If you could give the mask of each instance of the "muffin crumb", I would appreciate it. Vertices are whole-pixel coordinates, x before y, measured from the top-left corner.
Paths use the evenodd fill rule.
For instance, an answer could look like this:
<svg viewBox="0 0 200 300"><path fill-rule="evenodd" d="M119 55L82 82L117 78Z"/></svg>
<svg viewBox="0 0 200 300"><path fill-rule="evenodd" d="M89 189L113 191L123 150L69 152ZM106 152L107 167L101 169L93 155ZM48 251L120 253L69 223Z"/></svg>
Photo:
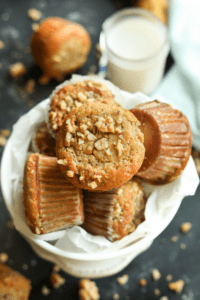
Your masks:
<svg viewBox="0 0 200 300"><path fill-rule="evenodd" d="M182 291L185 284L185 282L181 279L178 280L174 282L172 282L168 284L168 288L172 291L176 292L177 293L181 293L181 291Z"/></svg>
<svg viewBox="0 0 200 300"><path fill-rule="evenodd" d="M53 288L57 288L56 289L63 285L65 283L65 279L56 272L54 270L51 274L50 278L50 282Z"/></svg>
<svg viewBox="0 0 200 300"><path fill-rule="evenodd" d="M142 278L142 280L141 278L139 282L140 286L146 286L147 283L146 279Z"/></svg>
<svg viewBox="0 0 200 300"><path fill-rule="evenodd" d="M160 270L154 269L153 268L152 275L153 280L158 281L161 277L161 273L158 271Z"/></svg>
<svg viewBox="0 0 200 300"><path fill-rule="evenodd" d="M177 237L179 236L173 236L171 239L172 242L177 242L179 238Z"/></svg>
<svg viewBox="0 0 200 300"><path fill-rule="evenodd" d="M4 253L0 253L0 262L5 263L7 262L9 257L8 258L8 254Z"/></svg>
<svg viewBox="0 0 200 300"><path fill-rule="evenodd" d="M129 276L126 274L121 277L118 277L117 280L120 285L124 285L128 282Z"/></svg>
<svg viewBox="0 0 200 300"><path fill-rule="evenodd" d="M182 223L181 227L181 231L182 233L186 233L192 228L192 224L189 222L184 222L186 223Z"/></svg>
<svg viewBox="0 0 200 300"><path fill-rule="evenodd" d="M166 277L166 281L171 281L173 278L174 277L170 274L169 273Z"/></svg>
<svg viewBox="0 0 200 300"><path fill-rule="evenodd" d="M160 296L160 292L161 293L159 289L157 287L154 291L155 296Z"/></svg>
<svg viewBox="0 0 200 300"><path fill-rule="evenodd" d="M113 300L118 300L120 296L118 295L120 294L116 293L113 295Z"/></svg>
<svg viewBox="0 0 200 300"><path fill-rule="evenodd" d="M88 279L81 279L79 283L79 299L82 300L98 300L100 297L98 287L97 288L96 283Z"/></svg>
<svg viewBox="0 0 200 300"><path fill-rule="evenodd" d="M16 63L10 66L10 76L13 78L18 78L25 74L26 73L26 69L23 63L19 62Z"/></svg>
<svg viewBox="0 0 200 300"><path fill-rule="evenodd" d="M49 295L50 291L49 287L48 289L47 286L43 286L41 291L42 295L46 296Z"/></svg>
<svg viewBox="0 0 200 300"><path fill-rule="evenodd" d="M28 11L28 14L29 18L30 18L34 21L39 21L40 20L42 15L40 11L34 8L30 8Z"/></svg>
<svg viewBox="0 0 200 300"><path fill-rule="evenodd" d="M4 42L0 40L0 49L3 49L5 47L5 43Z"/></svg>

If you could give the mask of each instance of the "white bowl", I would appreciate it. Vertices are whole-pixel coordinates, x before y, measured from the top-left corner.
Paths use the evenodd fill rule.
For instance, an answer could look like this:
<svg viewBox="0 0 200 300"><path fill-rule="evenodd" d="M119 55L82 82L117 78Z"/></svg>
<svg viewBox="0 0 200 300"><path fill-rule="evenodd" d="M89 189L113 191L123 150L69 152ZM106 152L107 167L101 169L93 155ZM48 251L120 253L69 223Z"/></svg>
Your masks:
<svg viewBox="0 0 200 300"><path fill-rule="evenodd" d="M148 199L145 213L146 221L141 224L145 230L145 235L137 240L131 239L131 235L126 238L125 248L118 249L114 242L112 251L93 253L81 253L62 250L55 246L55 242L44 240L42 236L38 236L30 231L25 221L23 210L20 199L17 203L13 193L16 176L16 171L20 170L23 179L23 169L26 158L30 136L28 140L23 139L23 132L27 132L27 127L30 126L34 127L34 118L33 114L38 114L37 118L41 121L44 111L44 105L45 101L43 101L17 122L15 126L12 134L8 141L3 154L1 165L1 184L3 196L7 207L13 219L16 228L24 237L39 256L59 266L66 272L77 277L84 277L95 278L109 276L115 274L124 268L138 255L150 247L153 241L167 226L171 221L178 209L184 196L193 195L195 192L199 182L198 176L193 162L191 157L185 170L179 178L173 182L162 187L152 187L153 191ZM122 94L128 102L134 99L137 104L139 98L148 98L138 93L134 95L121 91ZM25 153L20 148L25 142L27 144ZM58 231L58 237L62 237L65 231ZM15 154L21 157L22 163L15 158ZM19 122L23 127L23 131L19 130ZM126 103L126 106L131 106L131 103ZM13 149L17 150L14 153Z"/></svg>

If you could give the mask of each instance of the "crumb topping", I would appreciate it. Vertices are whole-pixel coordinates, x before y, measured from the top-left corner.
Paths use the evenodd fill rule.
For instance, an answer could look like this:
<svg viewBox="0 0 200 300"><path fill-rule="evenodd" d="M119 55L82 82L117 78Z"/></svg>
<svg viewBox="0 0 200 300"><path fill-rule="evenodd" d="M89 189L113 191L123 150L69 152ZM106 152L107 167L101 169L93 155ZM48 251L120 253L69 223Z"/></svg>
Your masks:
<svg viewBox="0 0 200 300"><path fill-rule="evenodd" d="M82 300L98 300L100 297L98 287L97 287L95 282L88 279L81 279L79 283L79 299Z"/></svg>

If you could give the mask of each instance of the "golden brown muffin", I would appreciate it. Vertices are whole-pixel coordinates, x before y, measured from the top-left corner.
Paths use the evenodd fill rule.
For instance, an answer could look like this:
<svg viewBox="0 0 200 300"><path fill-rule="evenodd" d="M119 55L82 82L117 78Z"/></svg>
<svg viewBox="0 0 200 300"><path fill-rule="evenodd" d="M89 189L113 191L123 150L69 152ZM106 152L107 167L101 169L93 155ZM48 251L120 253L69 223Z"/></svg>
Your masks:
<svg viewBox="0 0 200 300"><path fill-rule="evenodd" d="M145 158L141 167L137 173L137 175L145 181L151 184L163 184L171 182L179 176L188 162L191 151L192 136L189 123L186 117L178 110L172 108L171 105L155 100L144 104L139 105L131 111L141 123L140 128L144 135Z"/></svg>
<svg viewBox="0 0 200 300"><path fill-rule="evenodd" d="M168 19L168 1L166 0L133 0L132 3L133 5L150 11L158 17L163 23L167 23Z"/></svg>
<svg viewBox="0 0 200 300"><path fill-rule="evenodd" d="M65 116L73 109L87 103L91 103L95 101L99 101L103 103L110 104L114 104L115 102L114 96L110 90L106 86L101 83L97 81L89 80L84 81L79 81L73 84L69 84L60 89L53 97L50 104L51 109L49 115L49 119L50 127L54 133L57 133L63 122Z"/></svg>
<svg viewBox="0 0 200 300"><path fill-rule="evenodd" d="M31 289L31 281L26 278L19 273L13 270L4 264L0 263L0 299L17 300L28 300L29 298L30 293Z"/></svg>
<svg viewBox="0 0 200 300"><path fill-rule="evenodd" d="M105 237L112 241L120 240L120 239L134 231L140 223L144 221L144 212L146 201L140 180L134 178L129 181L120 187L112 190L100 193L93 193L86 191L84 198L84 210L85 214L84 227L87 231L95 235L100 235Z"/></svg>
<svg viewBox="0 0 200 300"><path fill-rule="evenodd" d="M74 185L83 189L103 191L118 187L129 180L139 170L144 158L144 154L143 135L139 128L140 123L130 112L120 107L113 105L109 105L98 102L94 102L89 104L85 104L78 108L72 110L64 121L62 126L57 135L57 154L58 162L65 177Z"/></svg>
<svg viewBox="0 0 200 300"><path fill-rule="evenodd" d="M55 139L51 136L47 128L47 127L46 123L43 123L39 128L36 133L31 143L32 151L38 153L49 156L51 156L55 157L56 155L56 143Z"/></svg>
<svg viewBox="0 0 200 300"><path fill-rule="evenodd" d="M39 234L43 234L76 225L82 224L84 219L83 210L82 190L75 187L66 180L60 170L55 157L51 157L38 154L31 154L27 159L24 172L24 195L23 197L26 217L29 225L33 233Z"/></svg>
<svg viewBox="0 0 200 300"><path fill-rule="evenodd" d="M55 17L50 17L41 22L37 31L34 32L31 41L31 48L32 54L36 62L40 67L43 71L45 76L49 78L53 78L59 81L63 80L65 75L75 72L79 68L86 62L88 53L89 53L91 46L91 42L90 37L87 31L79 24L61 18Z"/></svg>

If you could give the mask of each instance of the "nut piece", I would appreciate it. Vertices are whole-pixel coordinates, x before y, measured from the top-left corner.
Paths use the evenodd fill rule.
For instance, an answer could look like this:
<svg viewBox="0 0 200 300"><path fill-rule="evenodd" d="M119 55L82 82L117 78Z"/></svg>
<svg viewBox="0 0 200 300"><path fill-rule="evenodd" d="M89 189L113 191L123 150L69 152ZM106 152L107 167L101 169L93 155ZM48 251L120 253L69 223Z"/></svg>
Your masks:
<svg viewBox="0 0 200 300"><path fill-rule="evenodd" d="M147 283L146 279L142 278L142 280L141 278L139 282L140 286L146 286Z"/></svg>
<svg viewBox="0 0 200 300"><path fill-rule="evenodd" d="M96 282L91 281L88 279L81 279L79 283L79 299L82 300L98 300L100 297L98 288L95 283Z"/></svg>
<svg viewBox="0 0 200 300"><path fill-rule="evenodd" d="M157 269L153 269L152 274L152 276L153 280L158 281L160 279L161 275L161 274Z"/></svg>
<svg viewBox="0 0 200 300"><path fill-rule="evenodd" d="M30 8L28 11L28 15L31 19L35 21L39 21L40 20L42 15L40 11L34 8Z"/></svg>
<svg viewBox="0 0 200 300"><path fill-rule="evenodd" d="M19 62L16 63L10 66L10 76L13 78L18 78L25 74L26 73L26 69L23 63Z"/></svg>
<svg viewBox="0 0 200 300"><path fill-rule="evenodd" d="M184 222L186 223L182 223L181 227L181 231L182 233L186 233L192 228L192 224L189 222Z"/></svg>
<svg viewBox="0 0 200 300"><path fill-rule="evenodd" d="M177 293L181 293L181 291L182 291L185 284L185 282L181 279L175 282L172 282L168 284L168 288L172 291L176 292Z"/></svg>
<svg viewBox="0 0 200 300"><path fill-rule="evenodd" d="M65 279L57 273L58 272L53 271L50 277L50 282L52 286L52 287L57 289L58 288L65 283Z"/></svg>
<svg viewBox="0 0 200 300"><path fill-rule="evenodd" d="M121 276L123 277L118 277L117 280L120 285L125 285L128 281L129 277L126 273L126 275Z"/></svg>

